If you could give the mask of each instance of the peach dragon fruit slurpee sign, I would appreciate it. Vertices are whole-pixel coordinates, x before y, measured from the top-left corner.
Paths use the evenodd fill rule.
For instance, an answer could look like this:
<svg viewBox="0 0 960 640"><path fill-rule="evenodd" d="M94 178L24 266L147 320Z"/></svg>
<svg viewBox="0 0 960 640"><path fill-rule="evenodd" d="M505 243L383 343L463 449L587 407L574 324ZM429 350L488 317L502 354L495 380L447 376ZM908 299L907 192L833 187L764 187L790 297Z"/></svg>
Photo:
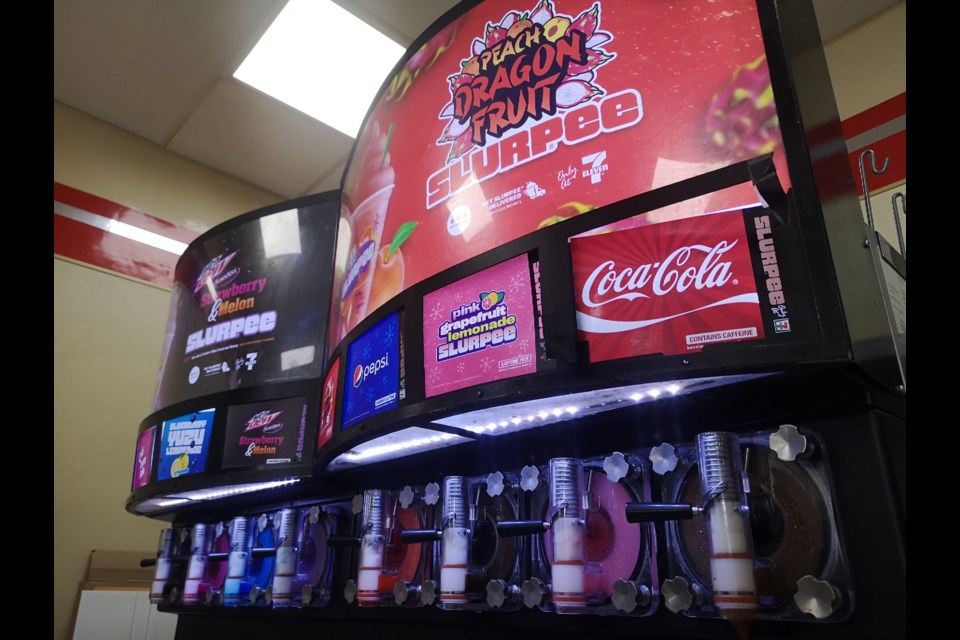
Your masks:
<svg viewBox="0 0 960 640"><path fill-rule="evenodd" d="M489 0L476 5L432 35L388 80L362 128L344 178L337 269L331 327L331 348L379 306L415 283L530 232L620 200L756 156L774 152L782 176L787 177L779 128L755 0ZM671 219L754 205L758 198L747 184L675 205L657 215ZM628 225L647 224L642 216Z"/></svg>
<svg viewBox="0 0 960 640"><path fill-rule="evenodd" d="M447 286L424 297L424 355L425 389L427 397L479 384L535 372L537 359L533 297L529 260L526 255L521 255Z"/></svg>

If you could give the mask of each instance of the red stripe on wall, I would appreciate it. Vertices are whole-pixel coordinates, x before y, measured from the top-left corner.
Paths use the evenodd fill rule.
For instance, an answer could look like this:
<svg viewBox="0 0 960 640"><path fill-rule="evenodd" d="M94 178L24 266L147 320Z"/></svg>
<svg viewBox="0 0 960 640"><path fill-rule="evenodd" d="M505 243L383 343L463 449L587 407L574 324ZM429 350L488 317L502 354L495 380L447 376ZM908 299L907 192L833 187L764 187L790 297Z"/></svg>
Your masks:
<svg viewBox="0 0 960 640"><path fill-rule="evenodd" d="M58 214L54 211L54 254L166 288L172 288L176 262L180 256ZM112 220L120 222L180 242L188 244L199 236L197 232L120 204L54 181L54 201Z"/></svg>
<svg viewBox="0 0 960 640"><path fill-rule="evenodd" d="M906 94L903 93L876 105L843 121L842 126L845 138L848 139L865 132L898 117L906 114Z"/></svg>
<svg viewBox="0 0 960 640"><path fill-rule="evenodd" d="M148 282L166 288L172 288L176 262L178 257L171 253L107 232L95 227L58 215L54 214L54 254Z"/></svg>
<svg viewBox="0 0 960 640"><path fill-rule="evenodd" d="M906 179L906 131L902 131L862 148L850 151L850 159L859 196L863 197L863 190L859 170L859 156L866 149L873 149L876 157L877 169L881 168L884 158L888 158L889 162L887 170L879 176L875 175L870 171L869 158L865 158L868 185L872 194L902 182Z"/></svg>
<svg viewBox="0 0 960 640"><path fill-rule="evenodd" d="M904 129L860 148L848 148L850 161L859 197L863 197L863 187L860 176L859 163L860 154L867 149L874 150L876 166L881 169L885 158L889 161L887 170L879 176L875 175L870 171L869 158L865 158L868 183L871 193L879 192L906 180L906 130ZM845 138L849 140L898 118L906 114L906 94L902 93L842 122L842 126Z"/></svg>
<svg viewBox="0 0 960 640"><path fill-rule="evenodd" d="M54 181L54 200L112 219L118 220L139 228L188 244L199 236L197 232L128 207Z"/></svg>

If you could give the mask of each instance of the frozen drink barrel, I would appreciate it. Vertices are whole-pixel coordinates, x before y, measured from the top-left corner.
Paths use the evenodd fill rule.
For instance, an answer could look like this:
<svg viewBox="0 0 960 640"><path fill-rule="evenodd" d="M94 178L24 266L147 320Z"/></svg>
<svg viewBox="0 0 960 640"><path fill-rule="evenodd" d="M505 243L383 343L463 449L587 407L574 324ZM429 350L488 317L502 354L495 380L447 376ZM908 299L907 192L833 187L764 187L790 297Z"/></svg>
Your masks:
<svg viewBox="0 0 960 640"><path fill-rule="evenodd" d="M247 541L247 517L235 517L230 524L230 550L228 556L228 571L224 586L224 603L228 605L237 605L241 604L245 594L241 593L241 585L246 576L248 560Z"/></svg>
<svg viewBox="0 0 960 640"><path fill-rule="evenodd" d="M375 606L379 604L378 580L383 570L385 541L383 524L384 520L383 505L383 494L381 490L368 490L364 492L362 532L357 583L357 601L360 606Z"/></svg>
<svg viewBox="0 0 960 640"><path fill-rule="evenodd" d="M151 603L156 604L162 603L165 597L164 590L170 576L171 564L170 558L172 549L174 533L172 529L165 529L160 532L154 578L151 587L149 599Z"/></svg>
<svg viewBox="0 0 960 640"><path fill-rule="evenodd" d="M467 488L463 476L449 476L444 479L443 528L441 542L440 599L443 604L463 604L467 603L466 581L469 559L470 533L467 502Z"/></svg>
<svg viewBox="0 0 960 640"><path fill-rule="evenodd" d="M207 559L208 533L208 524L195 524L191 533L191 547L189 563L184 588L183 600L184 604L197 604L199 600L199 588L205 574Z"/></svg>
<svg viewBox="0 0 960 640"><path fill-rule="evenodd" d="M285 607L290 605L292 600L292 583L296 569L296 512L292 509L284 509L280 511L279 539L276 551L276 561L272 587L272 607Z"/></svg>
<svg viewBox="0 0 960 640"><path fill-rule="evenodd" d="M710 568L714 600L720 616L732 622L741 637L746 637L747 632L757 613L758 605L754 573L754 551L742 479L743 474L738 436L727 432L708 432L699 434L697 441L699 470L707 520L707 529L710 547Z"/></svg>
<svg viewBox="0 0 960 640"><path fill-rule="evenodd" d="M549 461L550 509L553 550L552 579L552 599L558 613L568 609L578 609L586 606L584 585L586 534L585 511L583 507L583 469L581 460L573 458L554 458Z"/></svg>

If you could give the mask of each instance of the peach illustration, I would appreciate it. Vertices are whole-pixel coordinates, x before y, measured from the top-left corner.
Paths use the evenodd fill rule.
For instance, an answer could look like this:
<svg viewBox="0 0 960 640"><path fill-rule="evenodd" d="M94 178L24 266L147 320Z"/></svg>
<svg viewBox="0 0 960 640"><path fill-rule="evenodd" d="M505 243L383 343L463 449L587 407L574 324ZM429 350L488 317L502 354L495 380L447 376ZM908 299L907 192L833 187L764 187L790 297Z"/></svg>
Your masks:
<svg viewBox="0 0 960 640"><path fill-rule="evenodd" d="M560 16L556 16L548 20L544 25L544 34L546 39L551 42L555 42L566 33L571 23L568 19Z"/></svg>
<svg viewBox="0 0 960 640"><path fill-rule="evenodd" d="M506 32L506 37L510 38L514 38L525 30L533 27L533 22L528 19L522 19L513 24Z"/></svg>
<svg viewBox="0 0 960 640"><path fill-rule="evenodd" d="M390 246L385 246L378 253L378 262L374 274L374 278L368 306L368 312L378 308L403 290L405 274L405 267L403 258L400 248L396 249L393 254L389 254Z"/></svg>

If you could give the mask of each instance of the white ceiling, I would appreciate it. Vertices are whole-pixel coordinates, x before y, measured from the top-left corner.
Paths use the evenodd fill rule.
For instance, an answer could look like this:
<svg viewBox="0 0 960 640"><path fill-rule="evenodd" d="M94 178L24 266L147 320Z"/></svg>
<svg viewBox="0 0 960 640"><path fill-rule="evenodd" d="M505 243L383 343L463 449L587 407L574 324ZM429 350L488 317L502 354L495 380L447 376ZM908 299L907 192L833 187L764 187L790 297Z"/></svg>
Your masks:
<svg viewBox="0 0 960 640"><path fill-rule="evenodd" d="M288 198L337 188L353 139L231 78L233 73L284 5L286 0L54 0L54 99L194 160ZM437 18L456 4L458 0L333 0L406 47ZM903 0L813 0L824 40L828 41Z"/></svg>

